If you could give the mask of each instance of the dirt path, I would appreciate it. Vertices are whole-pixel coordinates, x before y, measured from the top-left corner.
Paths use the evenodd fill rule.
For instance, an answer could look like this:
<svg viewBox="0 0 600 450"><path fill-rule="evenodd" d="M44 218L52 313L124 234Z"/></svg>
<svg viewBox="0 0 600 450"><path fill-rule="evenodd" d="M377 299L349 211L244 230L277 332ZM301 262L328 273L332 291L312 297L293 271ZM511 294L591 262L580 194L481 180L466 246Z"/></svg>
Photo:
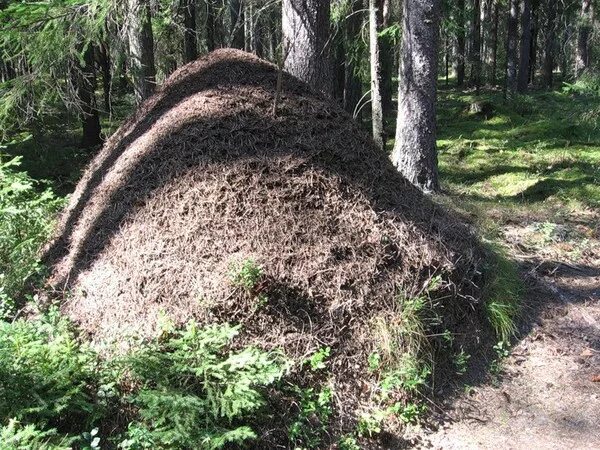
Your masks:
<svg viewBox="0 0 600 450"><path fill-rule="evenodd" d="M594 381L600 374L600 268L596 227L592 242L588 239L582 255L578 255L579 264L551 259L552 242L542 250L522 255L524 272L529 287L520 339L503 361L499 373L485 376L483 380L462 388L462 393L443 407L445 411L431 428L420 431L416 439L416 448L464 449L600 449L600 380Z"/></svg>

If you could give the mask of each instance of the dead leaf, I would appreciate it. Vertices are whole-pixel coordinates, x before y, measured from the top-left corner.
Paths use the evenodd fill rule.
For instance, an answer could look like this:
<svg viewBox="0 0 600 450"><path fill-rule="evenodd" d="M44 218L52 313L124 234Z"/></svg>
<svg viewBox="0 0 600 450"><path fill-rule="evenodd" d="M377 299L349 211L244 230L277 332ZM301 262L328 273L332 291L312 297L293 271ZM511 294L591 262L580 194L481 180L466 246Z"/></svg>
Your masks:
<svg viewBox="0 0 600 450"><path fill-rule="evenodd" d="M593 351L589 348L587 348L581 352L580 355L582 357L590 357L594 355Z"/></svg>
<svg viewBox="0 0 600 450"><path fill-rule="evenodd" d="M592 376L591 379L592 382L600 382L600 375L595 375L597 376Z"/></svg>

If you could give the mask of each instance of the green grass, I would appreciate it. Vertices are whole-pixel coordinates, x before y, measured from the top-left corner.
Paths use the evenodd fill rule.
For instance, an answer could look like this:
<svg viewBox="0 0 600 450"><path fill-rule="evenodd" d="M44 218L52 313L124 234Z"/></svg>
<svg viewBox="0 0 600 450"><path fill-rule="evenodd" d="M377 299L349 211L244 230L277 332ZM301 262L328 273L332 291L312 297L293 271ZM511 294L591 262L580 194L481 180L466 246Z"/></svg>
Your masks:
<svg viewBox="0 0 600 450"><path fill-rule="evenodd" d="M600 104L600 100L587 97L573 97L559 92L535 93L530 96L504 100L500 92L486 93L476 98L490 101L494 105L495 115L488 120L468 113L468 106L476 97L451 90L440 95L438 144L442 185L452 196L467 200L481 210L502 211L507 218L515 213L539 213L539 217L553 215L562 208L565 213L600 207L600 129L580 119L584 114Z"/></svg>

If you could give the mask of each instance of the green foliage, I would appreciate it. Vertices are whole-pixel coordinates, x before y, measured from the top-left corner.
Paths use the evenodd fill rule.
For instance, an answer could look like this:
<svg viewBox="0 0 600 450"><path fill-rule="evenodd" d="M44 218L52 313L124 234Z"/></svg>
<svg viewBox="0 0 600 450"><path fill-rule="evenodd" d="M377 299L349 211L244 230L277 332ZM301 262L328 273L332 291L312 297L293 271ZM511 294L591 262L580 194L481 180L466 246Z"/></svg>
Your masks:
<svg viewBox="0 0 600 450"><path fill-rule="evenodd" d="M98 42L106 29L106 21L109 14L113 13L115 2L103 0L51 0L23 2L11 1L0 10L0 47L3 51L2 58L5 62L19 68L14 78L5 83L0 84L0 134L30 122L42 115L52 115L58 112L57 106L78 112L80 107L76 89L70 79L77 66L84 66L83 55L88 46L93 42Z"/></svg>
<svg viewBox="0 0 600 450"><path fill-rule="evenodd" d="M318 391L313 388L301 388L295 387L295 393L298 397L299 414L289 428L289 439L296 446L307 448L318 448L322 441L322 437L327 430L332 412L331 402L333 393L330 387L325 387Z"/></svg>
<svg viewBox="0 0 600 450"><path fill-rule="evenodd" d="M191 322L184 331L174 333L173 337L165 342L148 345L126 358L122 363L136 384L142 386L128 400L138 408L140 418L130 423L127 438L121 446L125 448L220 448L229 443L241 443L256 436L250 427L239 424L263 405L264 399L260 389L271 384L283 374L285 367L280 356L249 347L237 352L228 351L227 347L238 332L238 327L224 325L201 328Z"/></svg>
<svg viewBox="0 0 600 450"><path fill-rule="evenodd" d="M385 372L380 384L381 399L385 400L396 391L400 389L409 393L415 394L420 392L427 384L428 379L431 373L431 369L416 357L406 354L400 359L400 363L394 368Z"/></svg>
<svg viewBox="0 0 600 450"><path fill-rule="evenodd" d="M41 430L34 425L23 425L16 420L12 419L4 426L0 426L0 450L69 450L73 447L70 445L74 442L74 438L59 436L56 430Z"/></svg>
<svg viewBox="0 0 600 450"><path fill-rule="evenodd" d="M306 361L310 366L311 370L314 371L321 370L327 368L325 363L327 359L330 355L331 350L330 347L323 347L318 350L310 357Z"/></svg>
<svg viewBox="0 0 600 450"><path fill-rule="evenodd" d="M357 442L356 438L351 435L343 435L338 442L338 446L339 450L361 450L361 448Z"/></svg>
<svg viewBox="0 0 600 450"><path fill-rule="evenodd" d="M382 425L385 420L389 415L389 412L378 408L368 412L364 412L359 416L359 420L357 424L356 433L360 436L366 436L371 437L376 434L379 434L382 430Z"/></svg>
<svg viewBox="0 0 600 450"><path fill-rule="evenodd" d="M67 320L60 317L56 310L33 320L20 319L10 323L0 321L0 424L6 425L1 431L5 437L2 442L13 442L14 446L1 448L56 448L76 441L81 449L100 449L102 440L93 424L118 409L129 410L132 417L125 435L120 438L120 448L137 449L197 448L216 449L231 443L240 444L256 436L246 422L264 403L262 388L271 384L284 373L286 366L281 356L249 347L236 351L228 350L232 340L237 334L238 328L227 325L215 325L201 329L192 322L182 331L173 331L168 338L145 344L132 354L114 361L101 361L97 354L78 342ZM119 384L126 382L130 395L119 398Z"/></svg>
<svg viewBox="0 0 600 450"><path fill-rule="evenodd" d="M369 355L368 360L368 368L370 372L374 372L378 370L380 368L381 364L381 356L378 352L374 352Z"/></svg>
<svg viewBox="0 0 600 450"><path fill-rule="evenodd" d="M0 319L6 318L13 312L17 302L24 295L24 285L34 276L40 273L41 267L38 254L40 247L50 234L55 213L63 203L49 190L38 191L39 185L25 173L17 171L21 161L20 157L13 158L7 162L2 162L0 155Z"/></svg>
<svg viewBox="0 0 600 450"><path fill-rule="evenodd" d="M35 321L20 319L10 323L0 321L0 412L0 421L4 421L8 418L14 418L27 423L46 424L63 418L67 415L85 422L84 417L89 421L94 416L94 405L88 389L94 378L95 370L97 366L95 356L88 348L80 345L70 329L69 323L55 311Z"/></svg>
<svg viewBox="0 0 600 450"><path fill-rule="evenodd" d="M414 402L410 402L405 404L398 402L388 410L405 423L417 423L422 416L427 412L427 407L422 403Z"/></svg>
<svg viewBox="0 0 600 450"><path fill-rule="evenodd" d="M263 274L263 269L252 259L246 259L240 262L235 262L230 266L229 277L233 285L247 290L251 290L255 288Z"/></svg>
<svg viewBox="0 0 600 450"><path fill-rule="evenodd" d="M574 83L563 82L563 92L567 94L574 94L591 96L600 97L600 73L588 71L582 74Z"/></svg>
<svg viewBox="0 0 600 450"><path fill-rule="evenodd" d="M505 341L501 341L493 346L493 350L495 351L496 355L490 366L490 371L493 375L497 375L501 372L504 360L508 357L510 353L509 348L509 344Z"/></svg>
<svg viewBox="0 0 600 450"><path fill-rule="evenodd" d="M454 363L456 370L457 375L463 375L467 372L469 359L470 359L471 355L466 353L462 348L460 352L454 355Z"/></svg>

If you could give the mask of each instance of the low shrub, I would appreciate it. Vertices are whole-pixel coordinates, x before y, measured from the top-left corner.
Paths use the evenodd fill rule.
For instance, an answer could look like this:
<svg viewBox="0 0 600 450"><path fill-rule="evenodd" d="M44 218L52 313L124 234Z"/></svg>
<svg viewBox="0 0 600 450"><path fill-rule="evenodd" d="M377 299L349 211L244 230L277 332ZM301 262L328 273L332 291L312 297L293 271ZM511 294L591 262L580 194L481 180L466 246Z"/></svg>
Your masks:
<svg viewBox="0 0 600 450"><path fill-rule="evenodd" d="M576 81L572 83L565 82L564 81L562 91L567 94L573 94L593 96L600 96L600 72L586 71Z"/></svg>
<svg viewBox="0 0 600 450"><path fill-rule="evenodd" d="M241 443L256 436L245 420L264 404L261 388L271 384L281 377L286 367L281 356L250 347L235 352L228 349L239 328L226 325L217 325L201 328L191 322L185 330L175 333L169 340L148 345L125 359L122 363L134 383L141 387L127 399L138 408L138 417L130 423L127 438L120 446L131 449L152 448L220 448L229 443Z"/></svg>
<svg viewBox="0 0 600 450"><path fill-rule="evenodd" d="M20 156L3 163L0 154L0 319L4 319L13 314L19 300L23 298L29 280L41 272L42 267L39 261L39 248L47 239L51 231L55 214L63 203L50 189L45 189L25 173L18 170L21 163Z"/></svg>
<svg viewBox="0 0 600 450"><path fill-rule="evenodd" d="M262 389L279 379L287 367L281 355L249 347L233 351L230 346L239 329L225 324L201 328L191 322L183 331L173 331L170 336L143 345L132 354L112 360L103 360L87 346L80 344L67 320L60 317L56 310L33 320L18 319L12 322L0 322L0 450L16 448L50 449L69 448L74 443L79 448L96 448L99 442L107 442L128 449L160 449L181 448L218 449L230 443L240 444L257 436L247 424L264 402ZM104 428L113 430L106 436L99 436L97 427L112 421L116 414L129 419L126 431L123 424Z"/></svg>

